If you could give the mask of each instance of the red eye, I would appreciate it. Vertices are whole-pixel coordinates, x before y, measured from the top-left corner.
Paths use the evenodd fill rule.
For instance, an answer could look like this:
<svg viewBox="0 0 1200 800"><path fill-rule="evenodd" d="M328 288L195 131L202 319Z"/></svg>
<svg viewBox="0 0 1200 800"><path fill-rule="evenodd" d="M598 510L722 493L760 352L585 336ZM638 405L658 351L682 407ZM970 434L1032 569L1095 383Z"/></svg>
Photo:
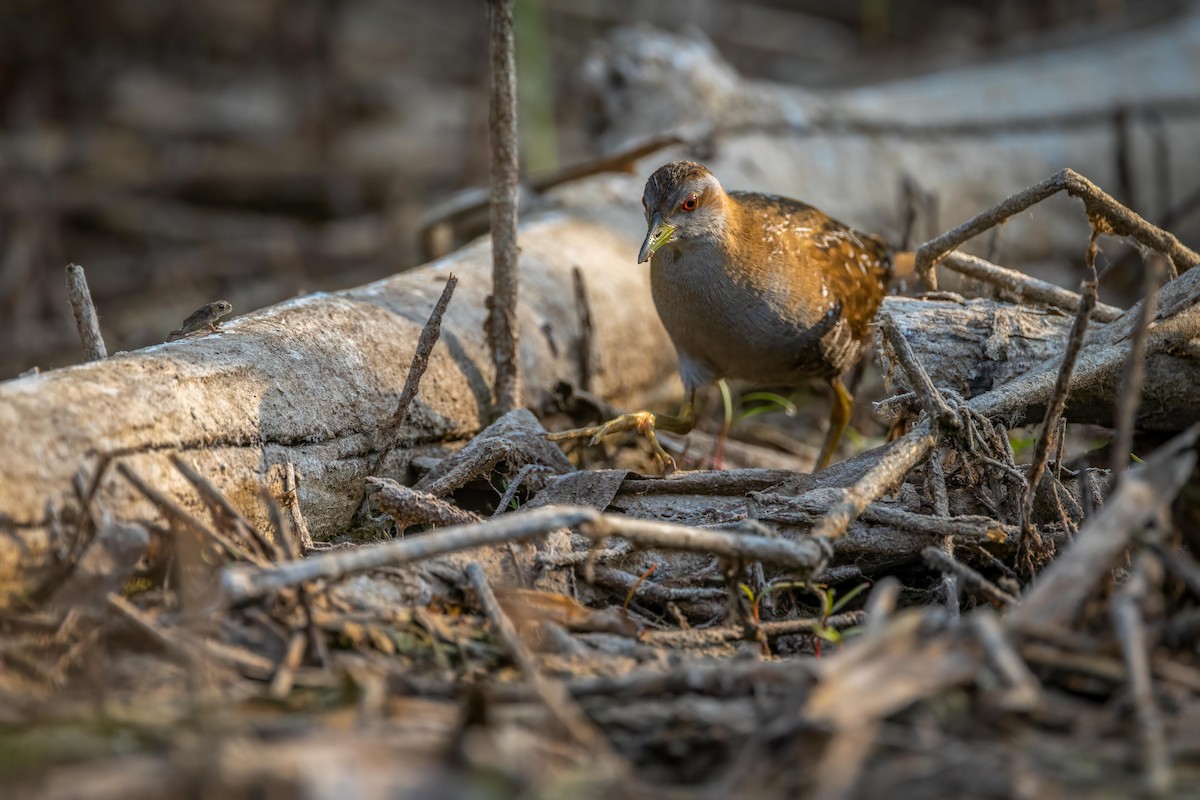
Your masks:
<svg viewBox="0 0 1200 800"><path fill-rule="evenodd" d="M699 198L696 193L691 193L685 198L680 207L682 210L690 212L695 210L697 207Z"/></svg>

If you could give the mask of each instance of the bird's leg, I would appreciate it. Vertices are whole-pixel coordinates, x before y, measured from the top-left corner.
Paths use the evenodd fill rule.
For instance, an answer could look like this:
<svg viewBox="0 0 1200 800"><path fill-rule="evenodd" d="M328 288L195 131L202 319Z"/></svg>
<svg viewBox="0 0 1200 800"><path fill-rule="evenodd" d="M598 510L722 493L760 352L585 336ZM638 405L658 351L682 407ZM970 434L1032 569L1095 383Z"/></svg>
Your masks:
<svg viewBox="0 0 1200 800"><path fill-rule="evenodd" d="M712 457L712 470L724 470L724 447L733 423L733 407L731 393L725 378L720 378L717 383L722 396L724 413L722 427L717 440Z"/></svg>
<svg viewBox="0 0 1200 800"><path fill-rule="evenodd" d="M838 376L831 379L830 384L834 392L834 400L830 415L830 424L827 436L816 466L816 472L828 466L836 449L849 422L852 409L852 397Z"/></svg>
<svg viewBox="0 0 1200 800"><path fill-rule="evenodd" d="M663 449L656 435L656 430L663 430L681 435L690 432L695 424L694 392L690 392L679 415L673 416L645 411L624 414L598 425L547 434L547 440L560 441L575 439L589 439L589 445L594 446L607 436L614 433L635 430L647 439L656 458L664 466L664 471L669 472L675 468L674 459Z"/></svg>

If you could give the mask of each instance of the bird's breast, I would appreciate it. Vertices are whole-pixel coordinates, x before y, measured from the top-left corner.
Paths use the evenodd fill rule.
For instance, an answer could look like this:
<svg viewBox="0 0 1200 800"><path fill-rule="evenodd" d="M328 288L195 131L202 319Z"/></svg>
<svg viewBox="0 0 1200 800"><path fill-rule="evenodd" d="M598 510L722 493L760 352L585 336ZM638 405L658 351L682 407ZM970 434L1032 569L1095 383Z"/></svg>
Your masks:
<svg viewBox="0 0 1200 800"><path fill-rule="evenodd" d="M677 248L656 254L651 265L651 282L654 305L684 364L685 383L689 369L708 378L738 378L761 384L789 385L811 376L835 374L845 367L830 361L830 345L848 339L837 301L821 302L818 288L815 303L796 295L796 284L783 269L730 270L728 260L701 247L683 253Z"/></svg>

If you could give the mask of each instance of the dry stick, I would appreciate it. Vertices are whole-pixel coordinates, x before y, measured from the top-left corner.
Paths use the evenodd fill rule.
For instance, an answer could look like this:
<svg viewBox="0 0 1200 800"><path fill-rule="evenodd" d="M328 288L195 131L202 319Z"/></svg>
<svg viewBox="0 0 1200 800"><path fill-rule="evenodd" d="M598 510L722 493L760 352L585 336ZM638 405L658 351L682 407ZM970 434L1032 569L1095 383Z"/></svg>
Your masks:
<svg viewBox="0 0 1200 800"><path fill-rule="evenodd" d="M1020 550L1027 569L1031 570L1035 563L1039 563L1049 556L1048 548L1032 520L1032 508L1037 489L1044 471L1050 447L1066 404L1073 370L1084 340L1091 312L1097 297L1097 283L1095 260L1098 250L1095 242L1101 230L1094 226L1087 251L1089 278L1082 283L1082 295L1070 333L1051 399L1047 406L1042 428L1035 446L1034 456L1027 474L1027 485L1022 507L1022 536Z"/></svg>
<svg viewBox="0 0 1200 800"><path fill-rule="evenodd" d="M722 643L743 640L747 637L746 628L740 625L699 629L647 631L641 635L640 641L653 646L669 646L706 647ZM856 610L839 613L825 618L802 618L764 622L757 625L756 632L768 638L801 633L809 633L824 628L843 630L861 625L868 620L866 611Z"/></svg>
<svg viewBox="0 0 1200 800"><path fill-rule="evenodd" d="M268 541L228 500L220 490L176 452L168 458L176 468L193 486L210 507L210 514L213 508L219 509L241 532L265 560L277 559L282 557L276 544Z"/></svg>
<svg viewBox="0 0 1200 800"><path fill-rule="evenodd" d="M275 699L283 699L291 692L296 673L305 651L306 633L297 631L292 634L284 655L270 683L269 696Z"/></svg>
<svg viewBox="0 0 1200 800"><path fill-rule="evenodd" d="M494 517L499 516L513 501L520 488L533 473L552 470L543 464L530 463L522 466L511 480L501 497L492 515Z"/></svg>
<svg viewBox="0 0 1200 800"><path fill-rule="evenodd" d="M1001 542L1019 535L1019 528L982 515L940 516L916 513L884 504L872 502L861 511L860 518L865 522L888 526L911 533L941 537L960 537L965 539ZM751 493L750 497L757 504L754 518L766 522L797 522L815 524L832 506L809 503L807 494L795 498L782 495ZM946 508L948 514L948 498Z"/></svg>
<svg viewBox="0 0 1200 800"><path fill-rule="evenodd" d="M914 354L909 343L891 316L885 314L879 316L880 329L905 375L910 388L915 391L924 410L940 430L958 430L959 421L954 411L944 399Z"/></svg>
<svg viewBox="0 0 1200 800"><path fill-rule="evenodd" d="M1179 242L1175 236L1153 225L1109 196L1084 177L1070 169L1065 169L1050 178L1013 195L948 232L922 245L916 252L915 271L932 291L937 289L937 283L933 267L941 257L964 242L1052 195L1064 190L1082 200L1090 219L1104 218L1109 224L1106 232L1119 236L1128 236L1157 251L1166 254L1177 272L1183 272L1200 262L1200 256Z"/></svg>
<svg viewBox="0 0 1200 800"><path fill-rule="evenodd" d="M813 535L833 539L843 536L851 524L872 501L901 482L909 471L923 460L937 441L931 434L929 422L923 420L908 434L892 443L869 471L857 481L814 529ZM1200 314L1192 303L1192 293L1200 290L1200 271L1193 271L1166 285L1160 292L1160 309L1172 308L1176 316L1162 320L1163 310L1148 347L1150 351L1196 338L1200 331ZM994 417L1034 403L1048 402L1053 394L1053 377L1059 372L1048 365L1043 365L1001 387L972 398L967 404L971 412L986 417ZM1117 363L1124 363L1126 348L1118 343L1129 312L1121 317L1102 332L1072 375L1072 384L1088 385Z"/></svg>
<svg viewBox="0 0 1200 800"><path fill-rule="evenodd" d="M888 575L876 583L872 588L866 602L866 614L865 633L870 636L877 635L885 628L895 609L900 596L902 585L895 576Z"/></svg>
<svg viewBox="0 0 1200 800"><path fill-rule="evenodd" d="M927 563L933 568L945 572L951 572L962 582L964 589L973 592L989 602L1007 606L1015 606L1019 602L1016 597L998 587L975 570L948 555L938 547L929 546L922 550L922 555Z"/></svg>
<svg viewBox="0 0 1200 800"><path fill-rule="evenodd" d="M1111 446L1112 487L1116 485L1129 460L1136 412L1141 400L1145 371L1146 346L1150 322L1153 320L1156 309L1157 291L1161 279L1160 258L1157 254L1149 254L1146 274L1144 296L1138 312L1137 323L1130 341L1130 348L1117 397L1116 428Z"/></svg>
<svg viewBox="0 0 1200 800"><path fill-rule="evenodd" d="M893 442L869 471L853 486L843 492L842 499L829 510L813 530L813 538L822 541L835 539L845 534L851 522L863 513L864 509L879 496L899 485L913 468L922 462L938 440L932 435L930 422L924 421L907 434Z"/></svg>
<svg viewBox="0 0 1200 800"><path fill-rule="evenodd" d="M477 523L484 518L472 512L461 509L433 495L404 486L391 479L371 477L367 479L368 490L377 491L377 501L382 511L390 516L401 529L418 524L427 524L441 527Z"/></svg>
<svg viewBox="0 0 1200 800"><path fill-rule="evenodd" d="M103 359L107 357L106 347L99 326L98 318L86 279L83 268L75 264L69 264L66 269L68 299L71 306L84 352L84 361L89 362Z"/></svg>
<svg viewBox="0 0 1200 800"><path fill-rule="evenodd" d="M810 538L794 540L728 531L702 529L664 522L639 519L617 514L597 515L581 531L595 540L597 544L609 536L616 535L642 546L705 553L745 562L758 561L800 571L812 571L832 555L827 542Z"/></svg>
<svg viewBox="0 0 1200 800"><path fill-rule="evenodd" d="M1142 467L1128 472L1119 487L1097 513L1090 517L1073 541L1041 574L1018 608L1014 609L1006 619L1006 625L1016 628L1064 623L1073 617L1140 531L1171 503L1191 473L1196 460L1194 449L1199 429L1194 426L1156 451Z"/></svg>
<svg viewBox="0 0 1200 800"><path fill-rule="evenodd" d="M530 181L529 188L535 193L542 194L558 186L605 173L633 173L638 162L645 157L665 148L690 142L677 134L655 134L644 140L634 141L598 158L569 166L550 174ZM430 210L422 219L418 235L427 253L435 250L429 244L440 227L450 226L489 207L489 192L476 188L470 188L457 193Z"/></svg>
<svg viewBox="0 0 1200 800"><path fill-rule="evenodd" d="M593 508L572 506L550 506L543 508L504 515L496 519L473 524L452 526L430 534L355 549L321 554L263 569L257 569L246 565L230 564L221 569L221 585L230 603L242 603L281 589L318 579L337 580L353 573L411 562L468 549L537 537L560 528L575 526L598 518L600 514Z"/></svg>
<svg viewBox="0 0 1200 800"><path fill-rule="evenodd" d="M265 678L272 674L274 665L271 661L248 650L190 634L186 632L166 628L125 598L111 592L107 598L107 604L168 652L186 663L190 663L198 656L221 662L237 668L250 677Z"/></svg>
<svg viewBox="0 0 1200 800"><path fill-rule="evenodd" d="M1157 555L1161 563L1172 573L1184 583L1193 594L1200 596L1200 565L1190 553L1179 546L1169 547L1160 541L1147 537L1142 543L1144 547Z"/></svg>
<svg viewBox="0 0 1200 800"><path fill-rule="evenodd" d="M592 374L592 349L593 327L591 313L584 276L578 267L574 267L572 273L575 301L580 326L578 344L579 390L585 392L591 392Z"/></svg>
<svg viewBox="0 0 1200 800"><path fill-rule="evenodd" d="M428 366L430 354L439 339L442 319L457 284L457 277L451 274L420 335L417 344L395 412L382 428L386 440L374 465L371 472L377 474L386 458L398 444L398 431L406 419L411 405L418 392L420 381Z"/></svg>
<svg viewBox="0 0 1200 800"><path fill-rule="evenodd" d="M989 609L980 609L970 616L976 633L983 644L993 666L1009 684L1009 690L1003 700L1003 705L1007 710L1029 712L1041 707L1043 700L1042 687L1036 676L1016 651L996 617Z"/></svg>
<svg viewBox="0 0 1200 800"><path fill-rule="evenodd" d="M302 554L309 552L314 548L314 540L299 505L297 472L293 462L287 461L284 479L284 504L291 519L292 525L298 536Z"/></svg>
<svg viewBox="0 0 1200 800"><path fill-rule="evenodd" d="M956 251L947 254L941 264L959 273L1004 289L1020 303L1038 303L1051 307L1073 312L1078 308L1080 297L1078 293L1027 275L1019 271L1006 268L972 255ZM1125 312L1120 308L1098 302L1092 314L1093 319L1105 323L1114 321Z"/></svg>
<svg viewBox="0 0 1200 800"><path fill-rule="evenodd" d="M501 415L519 407L521 392L517 344L518 340L517 309L518 285L517 208L519 169L518 165L515 48L513 32L513 0L487 0L491 60L490 127L491 153L491 204L490 213L493 259L493 292L490 298L486 330L492 351L495 371L494 390L497 413Z"/></svg>
<svg viewBox="0 0 1200 800"><path fill-rule="evenodd" d="M629 774L628 766L612 747L609 741L596 727L561 682L547 679L543 674L534 656L521 639L514 625L497 600L480 565L472 562L466 569L466 575L487 617L494 627L509 654L547 709L571 736L595 758L605 763L609 770L618 770L620 774Z"/></svg>
<svg viewBox="0 0 1200 800"><path fill-rule="evenodd" d="M66 560L67 563L75 564L92 541L97 530L96 517L92 509L92 503L112 462L112 455L102 453L88 484L84 487L76 482L75 487L80 504L81 513L73 539L73 546ZM47 590L57 589L58 580L53 586L46 586Z"/></svg>
<svg viewBox="0 0 1200 800"><path fill-rule="evenodd" d="M264 566L267 562L256 554L248 552L240 548L226 537L188 512L165 494L152 487L126 463L122 462L117 465L118 472L167 516L181 523L198 535L215 543L233 559L245 559L259 566Z"/></svg>
<svg viewBox="0 0 1200 800"><path fill-rule="evenodd" d="M949 501L941 455L939 448L933 448L925 467L926 486L933 503L933 511L936 516L944 518L949 516ZM943 573L944 601L952 618L957 618L960 613L957 578L953 572L947 571ZM942 551L950 558L954 558L954 542L952 536L944 536L941 542Z"/></svg>
<svg viewBox="0 0 1200 800"><path fill-rule="evenodd" d="M1126 583L1118 589L1111 608L1111 615L1116 635L1121 648L1135 714L1141 757L1148 789L1156 796L1165 796L1170 792L1172 780L1162 718L1156 703L1152 684L1149 653L1141 607L1141 602L1148 592L1150 581L1148 572L1156 566L1148 553L1140 553L1136 559Z"/></svg>
<svg viewBox="0 0 1200 800"><path fill-rule="evenodd" d="M639 576L617 569L601 566L593 566L594 584L621 591L628 595L631 591L635 597L664 605L671 602L692 602L708 600L719 600L728 596L726 588L704 587L680 587L666 586L646 580L644 575Z"/></svg>

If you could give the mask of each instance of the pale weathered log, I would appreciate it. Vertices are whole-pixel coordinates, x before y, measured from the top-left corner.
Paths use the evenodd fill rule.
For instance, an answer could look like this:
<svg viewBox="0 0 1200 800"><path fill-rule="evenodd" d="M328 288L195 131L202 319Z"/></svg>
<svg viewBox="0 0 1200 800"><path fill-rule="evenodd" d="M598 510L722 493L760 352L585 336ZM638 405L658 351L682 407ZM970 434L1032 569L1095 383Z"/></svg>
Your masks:
<svg viewBox="0 0 1200 800"><path fill-rule="evenodd" d="M0 565L0 603L23 590L22 577L44 565L53 545L54 519L73 504L72 478L79 469L91 471L105 453L127 463L148 482L200 515L205 509L169 458L180 453L208 478L256 525L267 527L257 487L264 482L279 496L288 461L302 474L298 499L314 536L323 537L346 526L362 493L363 482L385 442L381 426L391 418L421 329L451 270L460 280L417 397L397 435L402 447L385 462L383 473L402 477L414 448L464 440L489 422L492 366L483 329L491 277L491 249L481 241L433 264L357 289L303 297L231 321L217 334L154 346L140 352L0 383L0 535ZM523 300L518 308L527 332L520 343L526 405L545 406L559 381L579 382L576 343L581 334L572 273L577 267L585 278L592 319L590 365L593 392L626 403L647 402L649 393L674 377L674 355L651 304L646 271L635 264L637 236L635 181L625 180L630 200L608 211L627 224L600 225L577 214L532 221L521 230ZM102 482L93 505L111 519L134 519L156 513L113 469Z"/></svg>
<svg viewBox="0 0 1200 800"><path fill-rule="evenodd" d="M963 303L888 297L881 312L894 320L919 356L936 387L952 389L966 399L997 388L1030 371L1035 366L1060 357L1073 317L1054 309L1039 309L977 298ZM1143 396L1155 399L1141 405L1137 413L1137 426L1143 430L1176 432L1200 417L1200 398L1193 388L1200 384L1200 361L1160 349L1148 355ZM1066 413L1068 421L1111 426L1123 365L1115 362L1095 380L1071 394ZM890 372L894 391L908 391L899 371ZM1039 422L1042 406L1031 405L1023 422ZM1094 323L1096 339L1103 335L1106 324Z"/></svg>

